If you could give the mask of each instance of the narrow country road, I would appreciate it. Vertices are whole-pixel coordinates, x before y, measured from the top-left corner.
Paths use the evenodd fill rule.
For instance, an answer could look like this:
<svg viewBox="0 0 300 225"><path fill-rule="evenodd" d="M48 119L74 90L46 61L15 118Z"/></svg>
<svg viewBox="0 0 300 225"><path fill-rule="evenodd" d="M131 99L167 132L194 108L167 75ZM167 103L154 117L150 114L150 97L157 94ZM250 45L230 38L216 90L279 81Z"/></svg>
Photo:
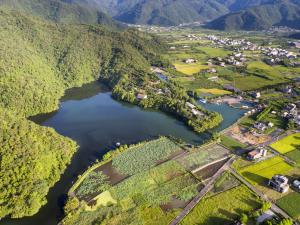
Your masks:
<svg viewBox="0 0 300 225"><path fill-rule="evenodd" d="M217 172L211 179L207 184L198 194L184 209L169 225L175 225L179 224L182 219L194 208L205 195L213 186L216 180L225 170L229 169L231 164L234 162L235 158L236 157L231 157Z"/></svg>

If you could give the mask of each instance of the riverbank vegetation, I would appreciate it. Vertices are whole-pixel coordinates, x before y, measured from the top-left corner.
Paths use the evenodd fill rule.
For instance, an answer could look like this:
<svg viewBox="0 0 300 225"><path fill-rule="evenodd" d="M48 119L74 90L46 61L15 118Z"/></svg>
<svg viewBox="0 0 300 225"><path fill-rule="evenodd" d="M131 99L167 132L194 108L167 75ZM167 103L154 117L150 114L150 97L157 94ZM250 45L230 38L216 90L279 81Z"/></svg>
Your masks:
<svg viewBox="0 0 300 225"><path fill-rule="evenodd" d="M0 184L0 196L1 200L0 213L0 217L7 215L16 218L35 214L46 201L45 197L50 187L59 180L60 176L65 169L77 147L73 141L59 135L51 128L41 127L21 117L15 113L9 112L0 108L0 147L1 161Z"/></svg>

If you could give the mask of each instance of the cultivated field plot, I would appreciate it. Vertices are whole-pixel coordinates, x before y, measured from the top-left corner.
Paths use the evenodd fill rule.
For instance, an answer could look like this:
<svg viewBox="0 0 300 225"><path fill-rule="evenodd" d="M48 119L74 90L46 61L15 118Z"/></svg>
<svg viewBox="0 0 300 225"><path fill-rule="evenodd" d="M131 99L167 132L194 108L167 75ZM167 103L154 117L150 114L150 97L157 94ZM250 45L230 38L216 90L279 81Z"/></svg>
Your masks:
<svg viewBox="0 0 300 225"><path fill-rule="evenodd" d="M300 148L300 133L296 133L291 135L290 135L270 145L271 147L280 153L284 154L295 150Z"/></svg>
<svg viewBox="0 0 300 225"><path fill-rule="evenodd" d="M224 172L221 177L220 177L217 179L211 192L212 195L223 192L238 186L241 184L239 180L236 179L233 175L228 172Z"/></svg>
<svg viewBox="0 0 300 225"><path fill-rule="evenodd" d="M261 205L259 198L244 185L239 186L229 190L213 196L202 199L196 207L185 217L181 223L183 225L223 225L232 224L233 220L240 218L238 212L248 211L259 208Z"/></svg>
<svg viewBox="0 0 300 225"><path fill-rule="evenodd" d="M193 152L188 155L178 159L177 160L183 167L190 171L200 168L219 159L221 159L229 155L231 153L227 149L219 145L215 144L211 145L210 145L200 148L199 148L194 152Z"/></svg>
<svg viewBox="0 0 300 225"><path fill-rule="evenodd" d="M260 184L264 184L267 180L273 177L274 175L279 174L286 174L293 169L293 167L287 163L285 161L282 157L277 156L270 159L244 167L238 171L241 175L247 179L248 181L254 185Z"/></svg>
<svg viewBox="0 0 300 225"><path fill-rule="evenodd" d="M197 179L178 162L172 159L175 153L183 151L181 147L167 138L161 138L156 140L139 144L117 153L111 161L97 166L86 173L84 177L74 191L72 195L80 200L83 206L80 210L80 215L84 216L88 213L90 218L94 218L100 215L104 216L116 210L115 216L107 217L106 224L127 224L134 219L139 224L167 224L187 205L190 200L196 196L199 191L203 186L199 180ZM118 169L114 164L114 159L117 163ZM127 163L123 162L124 159L127 159ZM123 176L120 171L124 174Z"/></svg>
<svg viewBox="0 0 300 225"><path fill-rule="evenodd" d="M95 165L94 168L87 172L74 191L75 195L80 199L89 202L98 195L126 179L130 176L145 171L150 171L154 180L161 180L163 175L170 177L166 180L176 177L176 175L181 175L185 172L184 168L180 166L180 164L173 162L174 163L169 162L161 165L160 169L154 168L153 170L149 170L158 163L162 163L172 157L183 152L181 147L169 139L161 136L161 138L151 141L138 144L131 147L124 152L115 156L112 160L105 163L100 163L99 166ZM160 172L156 173L157 169Z"/></svg>
<svg viewBox="0 0 300 225"><path fill-rule="evenodd" d="M159 161L168 159L168 157L175 153L182 151L181 147L172 141L167 138L162 138L145 143L139 144L136 146L132 147L121 154L113 158L112 163L113 167L115 168L122 174L132 175L138 172L149 169L153 166Z"/></svg>
<svg viewBox="0 0 300 225"><path fill-rule="evenodd" d="M221 144L229 149L233 150L234 151L248 147L246 146L248 145L239 142L236 140L230 137L223 135L221 137Z"/></svg>
<svg viewBox="0 0 300 225"><path fill-rule="evenodd" d="M215 88L207 89L201 88L197 90L201 93L216 95L225 95L232 94L232 92L225 90Z"/></svg>
<svg viewBox="0 0 300 225"><path fill-rule="evenodd" d="M300 221L300 193L293 192L286 196L282 198L277 201L278 206L282 208L285 211L292 217Z"/></svg>
<svg viewBox="0 0 300 225"><path fill-rule="evenodd" d="M210 164L199 170L193 172L193 175L199 179L203 181L212 177L228 160L229 159L225 159L223 160L215 162L217 163Z"/></svg>
<svg viewBox="0 0 300 225"><path fill-rule="evenodd" d="M298 166L300 167L300 151L298 148L297 150L291 151L286 154L287 157L294 161L297 165Z"/></svg>
<svg viewBox="0 0 300 225"><path fill-rule="evenodd" d="M192 75L196 73L198 73L202 70L210 68L208 66L197 63L190 64L178 63L174 63L174 65L177 71L181 72L188 75Z"/></svg>

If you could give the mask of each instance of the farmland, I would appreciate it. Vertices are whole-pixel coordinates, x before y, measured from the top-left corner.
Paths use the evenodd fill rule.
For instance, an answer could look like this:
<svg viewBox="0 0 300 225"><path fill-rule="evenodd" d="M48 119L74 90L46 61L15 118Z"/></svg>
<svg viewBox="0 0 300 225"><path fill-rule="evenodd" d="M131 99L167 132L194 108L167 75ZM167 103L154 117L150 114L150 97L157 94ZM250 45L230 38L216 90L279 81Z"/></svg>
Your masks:
<svg viewBox="0 0 300 225"><path fill-rule="evenodd" d="M142 171L148 169L156 163L157 161L166 159L173 153L180 151L180 147L167 139L161 138L162 139L155 140L151 142L147 143L147 145L138 145L131 148L127 151L119 155L112 160L113 166L122 173L125 174L131 175L137 172Z"/></svg>
<svg viewBox="0 0 300 225"><path fill-rule="evenodd" d="M188 170L193 170L197 168L201 167L212 162L221 158L227 157L229 153L228 150L223 147L219 145L211 145L200 148L196 151L191 153L188 155L177 160L182 166Z"/></svg>
<svg viewBox="0 0 300 225"><path fill-rule="evenodd" d="M292 193L284 197L277 201L277 204L283 209L291 216L295 219L296 219L300 221L300 194L295 192Z"/></svg>
<svg viewBox="0 0 300 225"><path fill-rule="evenodd" d="M295 74L299 73L298 68L288 67L281 65L269 65L264 60L265 56L260 50L247 50L241 51L244 55L246 62L239 66L231 65L222 66L214 61L218 58L223 60L233 55L237 52L235 46L224 45L222 46L215 44L206 38L207 30L186 30L184 33L179 30L160 34L162 38L167 38L169 45L171 48L168 52L164 54L164 58L168 59L174 67L175 72L169 71L173 80L180 84L184 87L189 90L212 94L214 96L228 94L223 86L228 85L232 85L243 91L249 91L289 82L291 78L295 78ZM248 36L246 37L239 33L235 34L214 33L217 37L236 38L234 39L246 38L252 41L256 44L262 45L265 41L264 35L260 35L253 39ZM186 38L186 32L197 37L197 40ZM196 61L192 63L185 63L186 59L192 59ZM172 77L176 72L180 72L181 76ZM209 72L210 69L214 69L214 72ZM269 40L274 39L270 35Z"/></svg>
<svg viewBox="0 0 300 225"><path fill-rule="evenodd" d="M272 144L271 147L277 151L283 154L293 151L299 148L300 144L300 133L297 133L290 135Z"/></svg>
<svg viewBox="0 0 300 225"><path fill-rule="evenodd" d="M223 135L221 137L221 144L229 149L233 150L233 151L247 147L246 145L235 140L230 137Z"/></svg>
<svg viewBox="0 0 300 225"><path fill-rule="evenodd" d="M291 169L292 171L293 167L285 162L283 158L277 156L272 158L243 168L239 170L239 171L243 177L244 176L248 181L254 185L261 184L263 184L269 179L273 176L277 174L287 174Z"/></svg>
<svg viewBox="0 0 300 225"><path fill-rule="evenodd" d="M184 225L192 225L201 224L209 225L224 224L224 225L232 223L232 220L238 219L241 216L236 212L241 212L248 211L260 208L261 204L260 200L246 187L243 185L234 188L216 195L202 199L199 203L184 219L181 224Z"/></svg>
<svg viewBox="0 0 300 225"><path fill-rule="evenodd" d="M81 224L90 223L100 219L98 215L103 215L107 219L102 220L102 224L124 224L130 217L135 219L138 224L154 224L158 221L162 224L168 224L188 203L203 187L202 181L191 170L201 167L212 162L228 156L229 151L218 145L212 144L198 148L192 149L188 152L175 142L164 137L155 140L121 148L108 153L104 160L95 165L82 176L74 185L69 194L69 201L80 201L79 206L69 212L67 217L63 221L64 224L73 224L79 220ZM219 181L216 190L226 190L239 184L230 177L226 177ZM226 161L222 160L218 166L222 166ZM111 212L113 216L108 217L107 212ZM127 164L121 161L125 159L130 163ZM120 178L117 182L114 176ZM127 176L120 176L123 172ZM103 209L100 214L99 209ZM173 154L180 152L180 154Z"/></svg>

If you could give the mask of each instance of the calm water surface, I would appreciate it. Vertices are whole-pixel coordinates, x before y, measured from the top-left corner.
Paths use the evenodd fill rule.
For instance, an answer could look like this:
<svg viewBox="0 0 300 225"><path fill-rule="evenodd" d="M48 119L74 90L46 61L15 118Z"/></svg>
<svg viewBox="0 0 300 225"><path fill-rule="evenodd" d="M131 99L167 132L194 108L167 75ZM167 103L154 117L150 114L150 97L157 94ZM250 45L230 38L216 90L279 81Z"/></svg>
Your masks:
<svg viewBox="0 0 300 225"><path fill-rule="evenodd" d="M58 133L71 138L77 142L80 147L73 157L72 161L58 183L51 189L47 197L48 202L35 216L17 220L4 220L0 222L0 225L53 225L58 223L62 216L62 207L65 201L67 192L78 175L81 173L97 159L100 159L108 150L113 149L116 142L123 144L129 144L158 137L160 135L170 135L184 140L193 144L200 144L209 136L206 134L198 135L188 128L181 122L172 117L160 112L151 110L142 110L141 108L113 100L109 91L106 87L97 82L78 88L69 89L63 98L59 110L52 113L37 116L31 119L44 126L53 127ZM244 114L242 110L234 109L226 105L219 105L205 104L203 106L210 110L217 111L223 115L224 119L223 123L214 130L219 131L229 126Z"/></svg>

